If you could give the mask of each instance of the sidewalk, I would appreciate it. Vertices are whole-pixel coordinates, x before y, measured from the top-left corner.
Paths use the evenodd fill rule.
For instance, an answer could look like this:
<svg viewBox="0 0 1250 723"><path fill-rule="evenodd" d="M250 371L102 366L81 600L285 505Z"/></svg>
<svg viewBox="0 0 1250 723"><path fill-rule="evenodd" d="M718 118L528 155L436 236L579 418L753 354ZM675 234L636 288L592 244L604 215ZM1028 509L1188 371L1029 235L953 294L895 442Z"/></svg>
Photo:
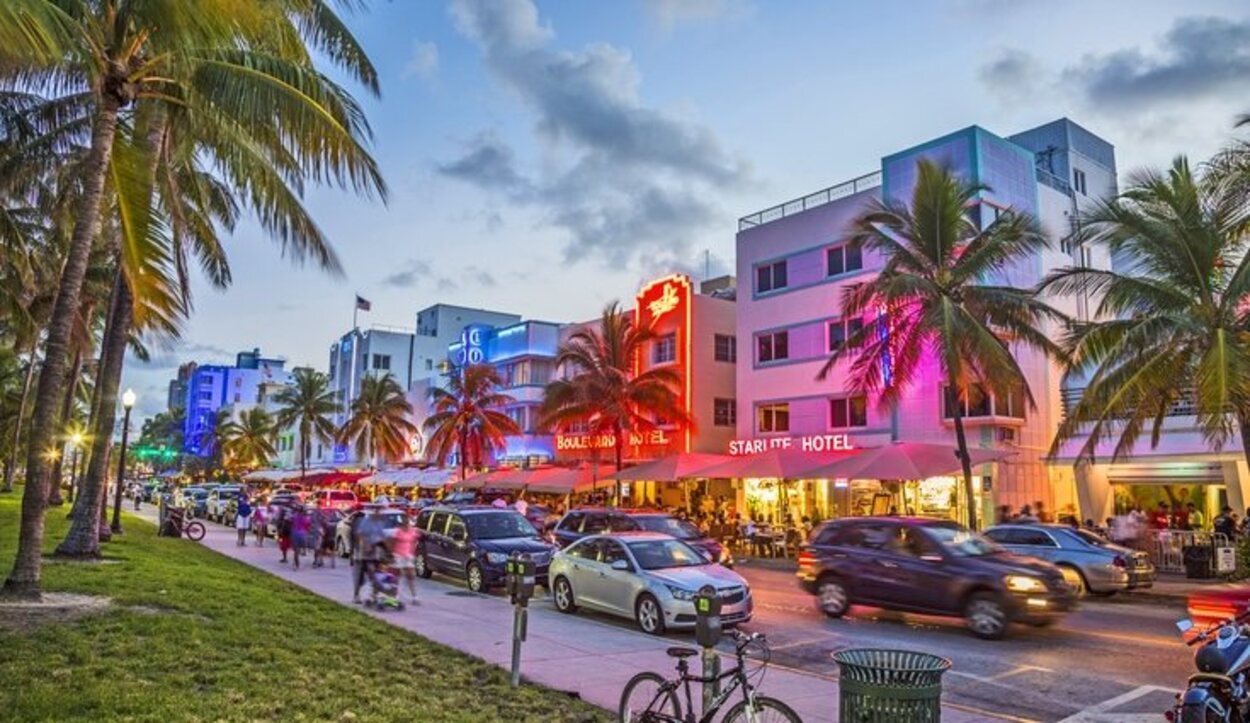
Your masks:
<svg viewBox="0 0 1250 723"><path fill-rule="evenodd" d="M211 549L279 577L322 596L506 669L510 664L513 608L505 598L475 594L436 578L419 582L419 604L400 612L380 613L351 604L351 568L341 559L336 569L305 567L298 571L280 563L276 546L272 541L263 548L236 546L234 530L206 522L208 532L202 543ZM537 598L530 608L528 638L523 647L521 672L527 680L558 690L575 693L589 702L615 712L623 685L638 671L653 670L667 676L675 671L674 661L663 652L672 645L693 645L693 641L680 636L654 637L585 614L564 615ZM837 683L827 677L770 666L761 686L762 692L788 703L806 722L837 721ZM946 723L995 720L947 706L942 713ZM155 509L147 505L138 515L155 524ZM723 658L725 668L732 664L732 658Z"/></svg>

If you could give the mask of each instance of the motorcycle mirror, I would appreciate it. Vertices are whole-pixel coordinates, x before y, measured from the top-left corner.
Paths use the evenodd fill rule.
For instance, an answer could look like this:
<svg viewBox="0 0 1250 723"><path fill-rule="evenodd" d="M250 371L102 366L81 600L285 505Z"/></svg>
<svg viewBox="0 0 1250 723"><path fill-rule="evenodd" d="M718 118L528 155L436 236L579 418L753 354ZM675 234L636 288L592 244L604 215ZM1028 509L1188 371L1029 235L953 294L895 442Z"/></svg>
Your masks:
<svg viewBox="0 0 1250 723"><path fill-rule="evenodd" d="M1187 632L1195 627L1191 619L1184 619L1177 621L1176 626L1182 633Z"/></svg>

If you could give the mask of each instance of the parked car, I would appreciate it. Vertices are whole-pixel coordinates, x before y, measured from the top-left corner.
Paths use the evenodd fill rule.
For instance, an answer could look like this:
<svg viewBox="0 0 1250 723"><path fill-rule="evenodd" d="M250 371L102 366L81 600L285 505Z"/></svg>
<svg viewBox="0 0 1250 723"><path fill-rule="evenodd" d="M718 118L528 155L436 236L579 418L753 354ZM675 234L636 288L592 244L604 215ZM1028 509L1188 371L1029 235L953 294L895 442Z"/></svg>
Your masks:
<svg viewBox="0 0 1250 723"><path fill-rule="evenodd" d="M747 582L735 572L708 559L704 552L683 541L666 534L643 531L629 531L584 537L557 553L551 565L552 594L557 609L568 614L582 607L632 619L646 633L658 635L669 629L692 629L696 621L694 598L700 588L708 584L715 588L722 602L721 619L723 624L732 625L748 622L752 616L753 602Z"/></svg>
<svg viewBox="0 0 1250 723"><path fill-rule="evenodd" d="M1006 524L991 528L983 534L1012 552L1046 560L1058 566L1068 584L1079 594L1112 595L1120 591L1152 587L1156 577L1156 571L1147 554L1117 545L1091 532L1063 525L1045 524Z"/></svg>
<svg viewBox="0 0 1250 723"><path fill-rule="evenodd" d="M237 485L221 485L209 491L206 502L206 518L223 524L227 523L227 506L231 502L236 500L243 487Z"/></svg>
<svg viewBox="0 0 1250 723"><path fill-rule="evenodd" d="M358 497L354 492L347 490L321 490L316 493L314 497L314 503L319 508L330 508L342 510L351 510L357 507L359 503Z"/></svg>
<svg viewBox="0 0 1250 723"><path fill-rule="evenodd" d="M189 486L181 489L181 493L177 502L192 518L203 518L206 514L209 491L203 487L197 486Z"/></svg>
<svg viewBox="0 0 1250 723"><path fill-rule="evenodd" d="M540 533L544 533L557 522L560 518L549 506L540 504L526 504L524 515Z"/></svg>
<svg viewBox="0 0 1250 723"><path fill-rule="evenodd" d="M734 562L732 553L718 541L709 537L695 524L658 511L599 508L579 508L567 512L551 532L552 541L560 547L564 547L588 535L611 532L648 531L667 534L688 543L707 555L709 560L731 567Z"/></svg>
<svg viewBox="0 0 1250 723"><path fill-rule="evenodd" d="M341 557L349 557L354 551L355 538L352 533L355 523L363 516L369 514L370 510L357 510L343 516L337 523L335 527L335 549ZM398 509L384 509L379 511L385 528L389 531L399 526L407 513Z"/></svg>
<svg viewBox="0 0 1250 723"><path fill-rule="evenodd" d="M963 617L972 633L986 639L1002 638L1013 621L1041 626L1051 624L1074 607L1075 595L1056 566L1041 560L1012 554L992 541L950 521L890 517L886 518L845 518L824 523L815 529L800 551L798 577L803 588L819 598L819 606L829 618L843 617L854 603L901 611Z"/></svg>
<svg viewBox="0 0 1250 723"><path fill-rule="evenodd" d="M547 587L547 574L554 546L541 538L538 532L526 518L514 509L477 506L459 507L440 506L423 509L418 515L416 525L423 532L415 564L417 574L425 578L436 572L464 579L470 590L480 593L504 582L506 561L513 552L527 553L536 565L536 583Z"/></svg>

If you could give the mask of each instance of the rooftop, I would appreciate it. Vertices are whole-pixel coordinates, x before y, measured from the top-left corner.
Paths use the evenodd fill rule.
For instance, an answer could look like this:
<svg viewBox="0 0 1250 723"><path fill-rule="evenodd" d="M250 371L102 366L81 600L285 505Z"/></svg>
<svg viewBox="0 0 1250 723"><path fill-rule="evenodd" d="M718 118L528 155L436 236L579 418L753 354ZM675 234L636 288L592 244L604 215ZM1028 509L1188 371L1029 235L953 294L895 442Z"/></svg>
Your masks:
<svg viewBox="0 0 1250 723"><path fill-rule="evenodd" d="M792 200L740 218L738 225L739 232L791 216L882 185L882 176L879 170L858 177Z"/></svg>

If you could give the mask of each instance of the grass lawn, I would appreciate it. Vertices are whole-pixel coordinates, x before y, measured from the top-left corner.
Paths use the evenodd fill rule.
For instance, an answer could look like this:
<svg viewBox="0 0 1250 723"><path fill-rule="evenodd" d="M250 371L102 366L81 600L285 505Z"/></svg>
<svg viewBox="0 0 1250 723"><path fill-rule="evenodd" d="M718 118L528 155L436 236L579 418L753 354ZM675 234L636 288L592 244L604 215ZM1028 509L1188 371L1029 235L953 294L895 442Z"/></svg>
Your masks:
<svg viewBox="0 0 1250 723"><path fill-rule="evenodd" d="M83 720L205 721L230 720L576 721L609 720L607 712L535 685L511 690L503 670L326 600L185 540L158 538L152 525L130 518L123 538L106 546L108 565L52 564L44 566L44 590L108 596L115 604L104 613L21 632L0 631L0 720ZM17 494L0 496L0 562L6 575L16 548L20 499ZM46 551L51 551L67 529L64 510L49 510Z"/></svg>

